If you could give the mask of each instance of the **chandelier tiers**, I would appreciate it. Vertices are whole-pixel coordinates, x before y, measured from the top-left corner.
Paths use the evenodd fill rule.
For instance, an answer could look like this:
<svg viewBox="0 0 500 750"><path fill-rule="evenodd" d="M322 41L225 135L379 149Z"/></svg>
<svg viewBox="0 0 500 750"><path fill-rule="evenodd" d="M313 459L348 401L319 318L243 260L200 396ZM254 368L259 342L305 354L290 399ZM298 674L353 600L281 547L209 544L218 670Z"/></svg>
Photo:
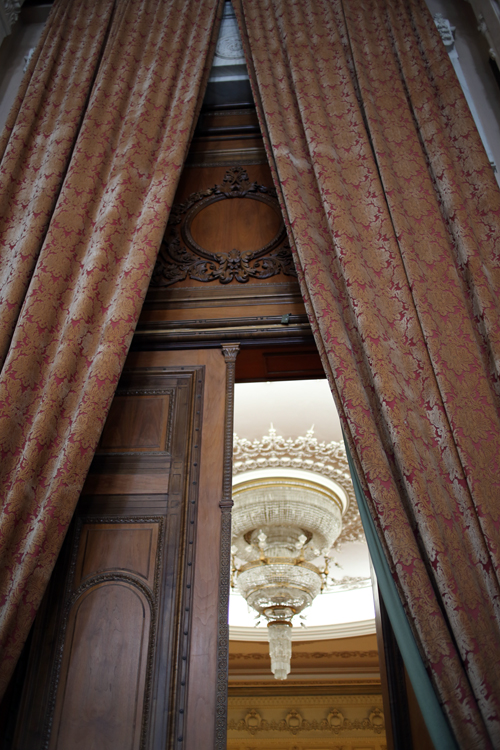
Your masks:
<svg viewBox="0 0 500 750"><path fill-rule="evenodd" d="M235 477L246 472L267 468L297 469L312 472L321 477L330 479L337 484L345 495L346 506L343 511L342 522L342 531L335 544L338 550L343 543L365 540L351 478L347 457L343 441L326 443L318 441L314 436L313 427L303 436L295 438L282 438L271 425L267 435L258 440L251 441L234 435L233 450L233 476Z"/></svg>
<svg viewBox="0 0 500 750"><path fill-rule="evenodd" d="M276 679L285 679L290 670L292 619L302 613L322 591L327 581L330 549L342 532L342 518L349 508L350 490L343 472L337 469L335 479L319 474L310 456L306 460L306 469L281 466L275 451L268 450L264 462L256 455L256 447L265 443L242 441L235 436L235 451L239 460L234 469L247 468L249 463L264 467L236 474L233 481L232 586L237 588L250 607L267 620L272 670ZM295 443L307 441L309 448L320 448L328 458L325 444L318 444L310 429L305 438L298 438ZM271 427L266 446L275 441L282 441ZM331 444L338 453L338 444ZM245 451L245 442L250 450Z"/></svg>

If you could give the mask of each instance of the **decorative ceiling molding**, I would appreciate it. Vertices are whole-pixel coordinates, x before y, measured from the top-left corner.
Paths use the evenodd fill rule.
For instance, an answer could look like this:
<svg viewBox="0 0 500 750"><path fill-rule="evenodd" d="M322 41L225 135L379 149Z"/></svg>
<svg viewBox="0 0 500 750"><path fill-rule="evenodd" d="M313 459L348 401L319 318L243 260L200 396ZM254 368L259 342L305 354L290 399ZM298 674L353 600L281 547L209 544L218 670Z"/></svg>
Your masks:
<svg viewBox="0 0 500 750"><path fill-rule="evenodd" d="M312 427L304 436L286 439L278 435L272 424L268 433L260 440L251 441L234 435L233 450L233 477L246 472L268 468L298 469L311 472L335 481L344 491L348 498L348 506L342 518L342 531L334 544L333 549L339 549L346 542L365 541L364 534L351 479L345 448L343 441L326 443L317 441Z"/></svg>
<svg viewBox="0 0 500 750"><path fill-rule="evenodd" d="M238 26L234 10L230 2L225 2L215 53L209 78L209 82L225 81L248 80L248 72L246 66L245 57Z"/></svg>
<svg viewBox="0 0 500 750"><path fill-rule="evenodd" d="M316 641L376 634L375 619L369 619L356 622L294 628L292 632L292 642L305 641ZM229 631L230 640L256 642L260 641L268 643L268 638L267 627L258 627L230 626Z"/></svg>
<svg viewBox="0 0 500 750"><path fill-rule="evenodd" d="M309 652L298 652L292 653L292 660L319 659L323 660L328 659L364 659L369 658L378 660L378 651L374 650L364 651L357 651ZM244 660L269 660L269 654L262 652L256 652L252 653L229 653L229 661Z"/></svg>
<svg viewBox="0 0 500 750"><path fill-rule="evenodd" d="M332 593L356 590L370 587L372 584L371 578L360 576L355 577L351 576L344 576L342 579L336 579L330 578L325 588L326 593Z"/></svg>
<svg viewBox="0 0 500 750"><path fill-rule="evenodd" d="M8 21L11 27L15 24L19 16L24 0L3 0L3 4Z"/></svg>
<svg viewBox="0 0 500 750"><path fill-rule="evenodd" d="M332 694L324 693L320 695L316 695L305 692L298 692L295 697L294 705L307 710L315 708L329 710L333 701L344 712L355 709L358 714L364 709L368 709L372 705L383 706L383 700L381 691L377 694L368 696L362 693L347 694ZM290 709L290 697L283 692L278 694L267 694L260 696L254 696L252 702L254 707L258 710L273 709L282 710L286 714ZM231 710L239 708L244 712L248 711L249 700L247 695L229 695L228 700L228 705ZM324 685L324 681L316 683Z"/></svg>
<svg viewBox="0 0 500 750"><path fill-rule="evenodd" d="M454 49L455 43L455 34L456 28L452 26L449 20L444 17L441 13L436 13L433 18L442 40L448 52Z"/></svg>
<svg viewBox="0 0 500 750"><path fill-rule="evenodd" d="M11 33L12 29L18 18L24 0L0 0L0 43Z"/></svg>
<svg viewBox="0 0 500 750"><path fill-rule="evenodd" d="M500 4L499 0L468 0L474 11L478 22L478 29L485 37L490 47L489 51L490 57L498 63L500 60Z"/></svg>

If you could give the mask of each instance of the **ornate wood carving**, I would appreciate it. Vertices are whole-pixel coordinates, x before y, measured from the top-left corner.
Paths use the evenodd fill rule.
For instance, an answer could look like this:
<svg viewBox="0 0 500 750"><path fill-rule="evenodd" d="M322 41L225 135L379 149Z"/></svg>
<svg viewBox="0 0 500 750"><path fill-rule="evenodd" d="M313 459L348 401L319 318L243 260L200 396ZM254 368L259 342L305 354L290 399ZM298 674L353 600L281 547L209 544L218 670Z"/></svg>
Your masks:
<svg viewBox="0 0 500 750"><path fill-rule="evenodd" d="M170 746L181 750L184 746L185 722L186 718L188 694L187 686L189 678L189 658L192 624L195 547L197 533L199 474L201 453L200 449L203 419L204 368L193 368L195 376L194 385L195 392L191 450L189 484L185 491L186 496L185 509L185 541L183 553L183 564L180 569L182 577L180 595L180 606L178 610L178 655L176 680L174 684L175 698L174 709L175 719L172 723L172 730L170 734Z"/></svg>
<svg viewBox="0 0 500 750"><path fill-rule="evenodd" d="M221 346L226 363L225 428L224 435L223 488L222 498L219 504L221 509L220 571L219 584L218 641L217 682L215 745L215 750L225 750L227 734L227 698L229 635L228 614L231 567L231 509L233 504L232 497L232 453L234 404L235 363L239 348L238 342Z"/></svg>
<svg viewBox="0 0 500 750"><path fill-rule="evenodd" d="M227 170L222 182L206 190L192 193L185 202L173 206L151 282L151 287L165 287L188 278L203 282L218 281L224 285L233 281L246 282L251 278L266 279L280 273L296 276L290 248L286 240L285 228L275 190L251 181L245 169L238 166ZM192 232L192 222L201 211L215 203L234 199L258 201L267 205L279 216L279 228L274 237L263 246L253 250L232 249L228 252L215 252L201 246L194 238Z"/></svg>

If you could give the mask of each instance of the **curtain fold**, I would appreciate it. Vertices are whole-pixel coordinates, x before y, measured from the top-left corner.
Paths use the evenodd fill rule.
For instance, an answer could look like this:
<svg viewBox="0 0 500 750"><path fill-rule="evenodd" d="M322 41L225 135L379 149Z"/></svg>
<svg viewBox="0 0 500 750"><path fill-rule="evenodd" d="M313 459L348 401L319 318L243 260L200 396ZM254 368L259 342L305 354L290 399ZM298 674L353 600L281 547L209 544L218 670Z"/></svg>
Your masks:
<svg viewBox="0 0 500 750"><path fill-rule="evenodd" d="M500 747L500 586L499 582L500 458L499 336L500 332L500 192L446 52L423 0L313 0L234 0L271 165L284 212L305 303L374 524L418 646L460 748Z"/></svg>
<svg viewBox="0 0 500 750"><path fill-rule="evenodd" d="M366 500L353 463L348 444L346 444L346 451L354 489L366 539L381 595L392 625L400 651L434 747L440 750L457 750L457 745L433 689L432 684L426 671L400 600L371 517Z"/></svg>
<svg viewBox="0 0 500 750"><path fill-rule="evenodd" d="M43 594L84 481L109 408L143 302L187 150L201 89L206 81L222 9L221 0L75 0L57 0L4 134L1 172L2 315L5 359L0 380L0 484L3 504L0 520L0 695L7 684Z"/></svg>
<svg viewBox="0 0 500 750"><path fill-rule="evenodd" d="M105 0L101 3L85 0L78 4L56 0L24 77L15 103L10 113L0 141L0 308L2 312L0 323L0 366L4 362L15 325L66 172L85 108L99 64L113 14L115 0Z"/></svg>

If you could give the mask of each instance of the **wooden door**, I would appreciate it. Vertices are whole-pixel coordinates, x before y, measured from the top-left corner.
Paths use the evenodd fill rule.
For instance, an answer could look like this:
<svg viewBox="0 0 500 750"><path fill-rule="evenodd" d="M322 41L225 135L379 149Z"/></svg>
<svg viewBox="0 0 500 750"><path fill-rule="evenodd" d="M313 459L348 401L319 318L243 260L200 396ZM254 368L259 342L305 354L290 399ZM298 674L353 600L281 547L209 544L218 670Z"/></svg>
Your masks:
<svg viewBox="0 0 500 750"><path fill-rule="evenodd" d="M15 745L22 750L131 750L177 748L214 748L217 665L219 568L226 365L220 349L201 352L163 352L131 355L121 380L63 552L36 626ZM199 736L191 726L193 714L204 726Z"/></svg>

